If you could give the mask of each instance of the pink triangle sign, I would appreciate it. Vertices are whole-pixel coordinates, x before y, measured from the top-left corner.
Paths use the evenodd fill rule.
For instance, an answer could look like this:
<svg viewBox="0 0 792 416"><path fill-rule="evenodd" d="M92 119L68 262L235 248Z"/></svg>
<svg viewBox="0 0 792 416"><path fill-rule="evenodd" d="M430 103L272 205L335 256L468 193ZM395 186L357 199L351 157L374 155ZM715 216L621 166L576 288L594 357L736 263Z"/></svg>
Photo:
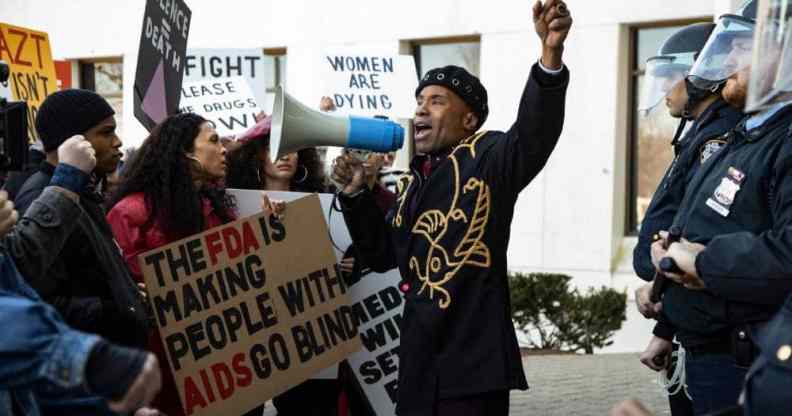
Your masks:
<svg viewBox="0 0 792 416"><path fill-rule="evenodd" d="M159 123L167 117L167 113L165 91L164 68L164 62L161 60L156 70L143 99L142 108L145 113L151 118L154 123Z"/></svg>

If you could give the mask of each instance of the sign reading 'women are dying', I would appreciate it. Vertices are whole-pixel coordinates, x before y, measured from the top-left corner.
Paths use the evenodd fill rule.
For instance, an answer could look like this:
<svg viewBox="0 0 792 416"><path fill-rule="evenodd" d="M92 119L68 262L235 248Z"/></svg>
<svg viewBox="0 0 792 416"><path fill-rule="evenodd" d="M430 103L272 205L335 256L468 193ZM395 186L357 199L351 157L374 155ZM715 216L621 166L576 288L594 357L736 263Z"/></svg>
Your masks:
<svg viewBox="0 0 792 416"><path fill-rule="evenodd" d="M414 111L414 91L418 83L413 57L408 55L374 53L353 48L344 48L326 52L321 58L322 96L327 96L333 99L337 111L345 114L365 116L383 115L394 119L411 117Z"/></svg>

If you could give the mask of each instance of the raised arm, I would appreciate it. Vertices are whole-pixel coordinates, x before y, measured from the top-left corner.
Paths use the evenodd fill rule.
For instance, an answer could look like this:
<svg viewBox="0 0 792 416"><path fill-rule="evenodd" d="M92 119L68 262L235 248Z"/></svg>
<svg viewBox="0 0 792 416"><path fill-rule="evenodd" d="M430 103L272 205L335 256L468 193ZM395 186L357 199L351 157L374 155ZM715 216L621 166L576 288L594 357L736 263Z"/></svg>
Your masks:
<svg viewBox="0 0 792 416"><path fill-rule="evenodd" d="M542 45L542 55L540 61L533 66L520 101L517 120L507 132L505 138L500 138L491 150L490 165L491 176L514 194L518 193L541 171L554 148L562 131L564 119L566 91L569 80L569 73L562 61L565 40L569 32L572 22L571 16L563 1L551 0L544 4L537 2L533 7L533 17L536 31Z"/></svg>

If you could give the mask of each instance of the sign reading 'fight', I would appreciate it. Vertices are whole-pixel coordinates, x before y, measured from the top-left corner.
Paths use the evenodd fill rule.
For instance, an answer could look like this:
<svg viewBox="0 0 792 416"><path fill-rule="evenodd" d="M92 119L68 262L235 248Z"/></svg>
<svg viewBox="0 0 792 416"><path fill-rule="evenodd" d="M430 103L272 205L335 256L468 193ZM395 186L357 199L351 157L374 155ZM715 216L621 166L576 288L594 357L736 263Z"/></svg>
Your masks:
<svg viewBox="0 0 792 416"><path fill-rule="evenodd" d="M361 347L354 312L349 305L346 287L339 275L318 197L314 195L289 203L288 214L283 222L261 214L242 219L143 254L139 260L169 362L173 371L186 415L243 414L325 368L338 362Z"/></svg>

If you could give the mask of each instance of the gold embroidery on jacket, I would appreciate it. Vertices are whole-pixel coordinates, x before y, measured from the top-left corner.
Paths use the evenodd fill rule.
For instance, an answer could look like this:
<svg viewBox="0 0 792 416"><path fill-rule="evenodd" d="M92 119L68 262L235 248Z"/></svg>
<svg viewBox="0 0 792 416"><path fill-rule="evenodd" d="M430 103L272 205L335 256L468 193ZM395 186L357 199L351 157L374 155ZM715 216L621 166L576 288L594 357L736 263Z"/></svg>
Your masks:
<svg viewBox="0 0 792 416"><path fill-rule="evenodd" d="M398 206L397 210L392 221L392 225L395 227L401 227L403 219L402 214L408 191L413 181L413 175L410 174L402 176L397 179L397 193L398 197L396 202Z"/></svg>
<svg viewBox="0 0 792 416"><path fill-rule="evenodd" d="M417 294L423 293L428 287L430 300L434 298L436 292L439 297L438 304L441 309L447 309L452 301L451 296L444 286L455 277L463 266L489 267L491 263L490 249L481 241L485 232L490 213L491 195L489 186L480 178L470 178L465 184L461 184L459 162L455 154L462 149L468 149L472 158L476 156L475 147L478 142L487 132L483 131L462 141L449 155L454 171L454 194L450 209L445 213L437 209L427 210L420 215L412 229L412 233L421 236L427 240L430 246L425 258L421 261L415 256L411 257L409 263L410 270L416 273L422 285ZM448 230L449 223L459 221L469 224L464 237L451 253L440 242ZM470 218L457 205L460 195L476 191L476 202ZM440 276L436 276L444 266L450 269Z"/></svg>

